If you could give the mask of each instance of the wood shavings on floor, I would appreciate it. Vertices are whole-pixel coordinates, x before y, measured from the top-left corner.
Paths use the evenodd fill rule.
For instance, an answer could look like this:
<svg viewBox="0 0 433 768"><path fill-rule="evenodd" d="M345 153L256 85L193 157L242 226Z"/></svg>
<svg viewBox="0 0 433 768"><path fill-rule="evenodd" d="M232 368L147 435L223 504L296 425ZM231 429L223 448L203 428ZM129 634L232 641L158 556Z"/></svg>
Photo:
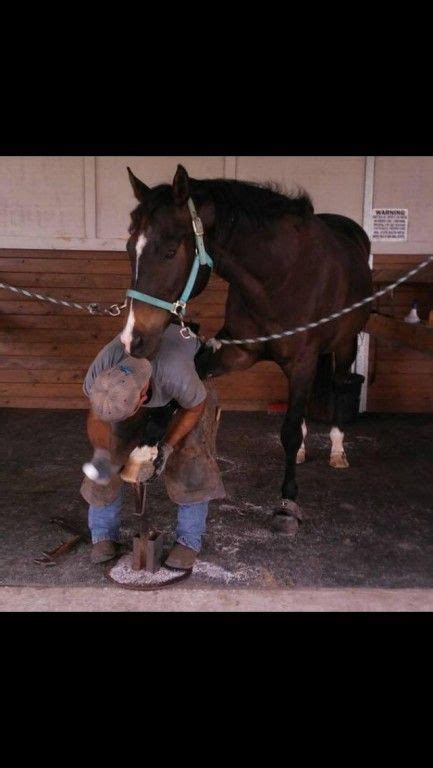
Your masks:
<svg viewBox="0 0 433 768"><path fill-rule="evenodd" d="M181 571L178 572L162 567L155 573L151 573L144 570L136 571L132 569L132 553L128 553L121 557L109 572L111 578L120 584L126 584L132 586L146 586L154 584L159 585L176 578L176 574L180 575L185 572Z"/></svg>

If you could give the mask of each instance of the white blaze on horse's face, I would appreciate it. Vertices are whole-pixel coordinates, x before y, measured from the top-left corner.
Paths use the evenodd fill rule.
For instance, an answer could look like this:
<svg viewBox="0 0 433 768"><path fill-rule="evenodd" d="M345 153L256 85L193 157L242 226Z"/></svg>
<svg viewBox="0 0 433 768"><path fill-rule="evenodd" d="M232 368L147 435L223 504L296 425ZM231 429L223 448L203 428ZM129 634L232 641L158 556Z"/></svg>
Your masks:
<svg viewBox="0 0 433 768"><path fill-rule="evenodd" d="M127 353L130 354L131 348L131 344L133 336L133 332L135 321L133 307L133 299L130 299L130 308L127 323L125 327L122 332L120 339L124 345Z"/></svg>
<svg viewBox="0 0 433 768"><path fill-rule="evenodd" d="M127 353L130 354L131 348L131 344L133 336L133 332L135 321L133 306L133 298L130 301L130 308L127 323L121 335L121 340L125 347ZM135 283L137 283L139 266L139 260L147 242L147 238L141 233L136 244L136 262Z"/></svg>
<svg viewBox="0 0 433 768"><path fill-rule="evenodd" d="M145 247L147 242L147 238L141 233L137 241L136 248L136 268L135 281L137 284L140 257Z"/></svg>

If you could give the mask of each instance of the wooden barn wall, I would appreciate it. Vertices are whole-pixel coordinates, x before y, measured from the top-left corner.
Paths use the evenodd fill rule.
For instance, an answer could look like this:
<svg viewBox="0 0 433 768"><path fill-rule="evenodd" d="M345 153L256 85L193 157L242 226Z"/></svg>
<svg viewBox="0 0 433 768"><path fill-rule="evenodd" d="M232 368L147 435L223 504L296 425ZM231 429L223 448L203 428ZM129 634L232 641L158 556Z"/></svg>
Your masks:
<svg viewBox="0 0 433 768"><path fill-rule="evenodd" d="M82 380L89 365L98 351L120 331L125 318L95 317L77 309L56 307L46 303L22 297L3 289L0 293L0 407L51 408L86 408L88 403L82 392ZM122 303L129 280L129 258L118 252L41 251L1 250L0 255L0 281L81 303L94 302ZM217 381L217 387L223 407L228 410L264 410L270 401L286 399L287 382L275 364L262 363L243 373L231 374ZM201 331L207 336L214 334L222 325L226 295L226 283L213 275L205 293L190 303L190 317L200 323Z"/></svg>
<svg viewBox="0 0 433 768"><path fill-rule="evenodd" d="M372 246L375 269L396 269L399 275L420 262L424 254L433 254L433 156L379 156L375 160L373 207L400 207L409 209L408 237L406 242L375 242ZM433 412L433 360L432 356L392 343L374 340L370 337L369 373L372 380L368 386L367 410L379 412ZM379 300L378 309L401 319L407 314L414 299L418 299L420 319L426 320L433 304L432 266L416 277L417 283L399 286L392 294L388 294Z"/></svg>
<svg viewBox="0 0 433 768"><path fill-rule="evenodd" d="M367 410L373 412L403 412L407 413L426 412L433 413L433 356L403 346L386 340L373 339L370 337L369 374L369 382L367 401ZM379 311L402 320L408 313L414 299L418 301L420 320L427 320L429 313L433 308L433 282L421 282L415 284L401 285L394 292L389 293L377 300L376 307ZM423 258L419 255L390 254L380 255L374 257L375 268L389 269L395 267L402 274L415 266ZM430 275L433 270L429 268Z"/></svg>
<svg viewBox="0 0 433 768"><path fill-rule="evenodd" d="M194 177L219 177L278 182L290 190L303 185L311 195L317 210L333 210L362 220L362 188L365 157L169 157L0 157L0 273L4 282L83 302L94 301L121 302L128 284L129 264L124 255L130 211L136 205L126 171L127 165L149 185L170 181L180 161ZM50 305L22 298L4 290L0 292L0 406L20 407L81 408L87 404L80 390L83 375L97 351L120 330L123 321L109 318L94 318L78 310L54 308ZM229 375L216 382L220 397L226 409L266 409L269 402L286 400L287 382L275 364L263 363L246 372ZM210 336L222 327L226 290L222 280L213 276L205 294L190 304L191 317L200 322L203 333Z"/></svg>
<svg viewBox="0 0 433 768"><path fill-rule="evenodd" d="M124 254L129 213L135 204L125 169L128 164L148 185L170 180L179 161L196 177L220 177L279 182L289 190L302 185L311 195L317 212L331 211L347 215L362 223L365 157L218 157L0 157L0 281L83 302L122 302L129 279L129 263ZM122 327L123 319L93 317L78 310L54 307L0 290L0 407L81 408L88 404L81 391L81 381L93 357ZM433 253L433 157L376 157L373 206L400 206L409 208L409 230L407 243L374 243L374 267L401 266L401 271L421 258L423 253ZM393 344L370 340L370 378L367 407L368 411L433 412L432 357ZM266 409L269 403L286 399L287 382L274 364L259 364L249 371L224 377L216 383L226 409ZM205 293L191 304L191 317L200 322L204 335L213 335L222 325L226 292L225 283L214 275ZM418 299L422 319L433 306L432 283L401 286L392 297L383 298L378 308L402 318L414 297Z"/></svg>
<svg viewBox="0 0 433 768"><path fill-rule="evenodd" d="M63 308L17 296L7 290L0 290L0 407L63 408L84 408L87 402L81 391L81 382L89 364L100 348L122 329L124 319L91 316L76 309ZM83 303L94 301L121 303L129 283L129 260L117 252L42 251L0 250L0 281ZM433 412L433 357L388 342L372 340L370 348L370 382L368 392L367 410L395 412ZM269 402L285 400L288 385L279 369L273 363L262 363L245 372L228 375L216 382L223 405L226 409L266 410ZM222 325L226 295L226 283L214 275L205 293L190 303L190 318L200 323L201 331L207 336L214 334ZM407 313L414 298L418 299L420 316L425 319L433 305L433 284L406 285L379 300L377 308L400 319ZM419 255L375 255L376 268L395 266L403 271L419 261Z"/></svg>

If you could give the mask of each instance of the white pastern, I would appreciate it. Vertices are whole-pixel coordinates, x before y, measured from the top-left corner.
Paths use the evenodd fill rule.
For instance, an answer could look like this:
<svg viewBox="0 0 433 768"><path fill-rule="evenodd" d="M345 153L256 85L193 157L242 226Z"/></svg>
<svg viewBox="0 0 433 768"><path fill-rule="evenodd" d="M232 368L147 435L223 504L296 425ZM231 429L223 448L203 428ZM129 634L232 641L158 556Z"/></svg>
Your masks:
<svg viewBox="0 0 433 768"><path fill-rule="evenodd" d="M130 354L131 350L131 345L133 334L134 325L135 321L133 307L133 300L131 299L128 319L126 325L123 330L120 338L125 347L127 353Z"/></svg>
<svg viewBox="0 0 433 768"><path fill-rule="evenodd" d="M302 423L302 432L303 438L302 443L298 451L296 461L297 465L305 462L306 458L305 439L307 434L307 430L305 418Z"/></svg>
<svg viewBox="0 0 433 768"><path fill-rule="evenodd" d="M331 446L330 466L334 468L348 468L349 464L346 457L343 445L344 437L344 432L338 429L340 428L333 426L330 432Z"/></svg>

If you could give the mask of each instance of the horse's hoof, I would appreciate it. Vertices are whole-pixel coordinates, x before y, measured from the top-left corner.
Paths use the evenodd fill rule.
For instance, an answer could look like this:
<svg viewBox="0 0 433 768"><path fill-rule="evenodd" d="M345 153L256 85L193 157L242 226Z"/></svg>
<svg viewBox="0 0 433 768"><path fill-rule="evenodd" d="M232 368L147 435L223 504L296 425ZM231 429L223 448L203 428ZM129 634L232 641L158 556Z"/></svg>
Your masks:
<svg viewBox="0 0 433 768"><path fill-rule="evenodd" d="M330 461L329 463L331 467L340 469L343 468L347 468L350 466L344 451L335 454L331 454Z"/></svg>
<svg viewBox="0 0 433 768"><path fill-rule="evenodd" d="M273 516L272 523L272 527L275 532L284 534L292 538L296 536L299 526L298 519L291 515L287 515L283 513L277 513Z"/></svg>
<svg viewBox="0 0 433 768"><path fill-rule="evenodd" d="M296 460L296 464L301 464L305 462L306 460L306 454L305 449L300 448L297 454Z"/></svg>
<svg viewBox="0 0 433 768"><path fill-rule="evenodd" d="M292 500L283 498L279 509L274 512L272 523L273 530L291 537L295 536L299 527L299 522L303 517L303 512L296 502Z"/></svg>

